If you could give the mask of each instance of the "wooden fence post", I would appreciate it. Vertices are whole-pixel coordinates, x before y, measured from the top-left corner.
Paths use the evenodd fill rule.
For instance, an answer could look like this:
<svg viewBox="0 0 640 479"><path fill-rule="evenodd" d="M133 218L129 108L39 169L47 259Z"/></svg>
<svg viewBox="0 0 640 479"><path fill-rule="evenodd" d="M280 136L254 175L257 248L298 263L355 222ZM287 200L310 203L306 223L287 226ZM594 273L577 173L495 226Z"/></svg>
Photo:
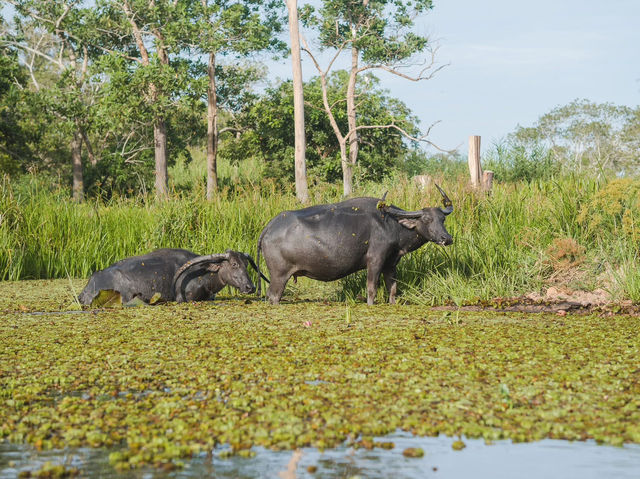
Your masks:
<svg viewBox="0 0 640 479"><path fill-rule="evenodd" d="M489 192L491 191L493 182L494 172L489 170L485 170L483 173L482 183L482 187L484 191Z"/></svg>
<svg viewBox="0 0 640 479"><path fill-rule="evenodd" d="M481 137L474 135L469 137L468 163L470 174L471 184L474 189L480 187L482 179L482 171L480 161L480 145Z"/></svg>
<svg viewBox="0 0 640 479"><path fill-rule="evenodd" d="M472 188L480 188L487 192L491 192L494 173L488 170L483 172L480 161L480 153L481 137L474 135L469 137L469 142L468 163L470 174Z"/></svg>

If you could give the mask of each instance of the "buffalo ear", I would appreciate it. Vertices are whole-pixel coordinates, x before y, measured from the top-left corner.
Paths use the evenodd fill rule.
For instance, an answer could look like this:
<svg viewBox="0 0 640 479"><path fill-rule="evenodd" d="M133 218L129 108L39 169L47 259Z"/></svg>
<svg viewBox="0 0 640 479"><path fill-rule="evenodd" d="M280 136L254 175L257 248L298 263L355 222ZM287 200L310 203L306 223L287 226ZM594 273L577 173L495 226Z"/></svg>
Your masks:
<svg viewBox="0 0 640 479"><path fill-rule="evenodd" d="M404 218L399 220L398 219L398 223L408 229L413 229L417 226L417 221L414 219L408 219Z"/></svg>
<svg viewBox="0 0 640 479"><path fill-rule="evenodd" d="M211 263L213 264L209 264L206 269L209 271L213 272L217 272L220 270L221 266L221 264L219 263Z"/></svg>

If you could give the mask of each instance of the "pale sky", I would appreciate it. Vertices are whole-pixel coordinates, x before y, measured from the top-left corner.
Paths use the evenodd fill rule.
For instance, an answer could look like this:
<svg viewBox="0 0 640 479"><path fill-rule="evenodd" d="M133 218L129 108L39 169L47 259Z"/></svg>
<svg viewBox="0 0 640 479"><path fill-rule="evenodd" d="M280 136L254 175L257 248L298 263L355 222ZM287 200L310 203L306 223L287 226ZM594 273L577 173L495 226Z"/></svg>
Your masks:
<svg viewBox="0 0 640 479"><path fill-rule="evenodd" d="M431 134L431 140L443 148L451 149L461 145L460 151L466 154L469 135L481 135L483 150L515 129L518 124L530 126L543 114L558 106L564 105L579 97L598 102L610 102L634 107L640 105L640 0L611 0L607 2L591 0L434 0L434 9L418 21L416 31L421 34L427 34L440 45L436 61L448 65L431 80L415 83L393 77L379 75L392 95L403 100L420 119L423 128L440 119ZM316 73L310 61L303 61L304 77L308 78ZM274 74L290 77L290 70L275 67Z"/></svg>

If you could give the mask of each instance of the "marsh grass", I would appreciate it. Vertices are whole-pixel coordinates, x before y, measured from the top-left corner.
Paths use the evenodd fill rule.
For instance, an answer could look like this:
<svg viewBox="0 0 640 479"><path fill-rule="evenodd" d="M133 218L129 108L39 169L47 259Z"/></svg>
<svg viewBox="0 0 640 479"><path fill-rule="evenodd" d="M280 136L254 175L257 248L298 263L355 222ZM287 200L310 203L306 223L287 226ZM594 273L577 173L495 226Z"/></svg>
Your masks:
<svg viewBox="0 0 640 479"><path fill-rule="evenodd" d="M539 290L554 273L548 262L550 246L557 242L571 244L585 253L580 265L582 286L604 284L616 298L640 301L640 284L638 246L632 219L640 213L639 201L625 201L606 183L578 176L566 176L547 180L496 184L491 195L470 191L464 177L456 181L436 179L451 196L456 209L445 221L455 243L445 248L430 243L404 257L399 265L398 278L403 301L434 304L461 298L469 300L518 295ZM146 196L89 201L77 204L65 198L66 192L44 187L35 176L29 185L18 190L5 178L0 184L0 280L48 278L84 278L120 259L162 247L186 248L202 254L223 251L228 248L255 254L257 240L264 225L282 210L299 208L294 195L267 181L257 184L247 181L254 173L241 173L234 182L227 178L219 195L211 203L204 200L204 189L196 187L189 191L177 189L169 201L157 202ZM421 191L406 178L397 177L383 182L360 185L359 195L381 196L386 191L394 204L410 210L441 203L436 190ZM332 299L358 301L365 295L366 274L360 273L341 280ZM333 185L318 185L312 189L313 203L339 201L339 190ZM633 181L627 189L635 194L638 190Z"/></svg>

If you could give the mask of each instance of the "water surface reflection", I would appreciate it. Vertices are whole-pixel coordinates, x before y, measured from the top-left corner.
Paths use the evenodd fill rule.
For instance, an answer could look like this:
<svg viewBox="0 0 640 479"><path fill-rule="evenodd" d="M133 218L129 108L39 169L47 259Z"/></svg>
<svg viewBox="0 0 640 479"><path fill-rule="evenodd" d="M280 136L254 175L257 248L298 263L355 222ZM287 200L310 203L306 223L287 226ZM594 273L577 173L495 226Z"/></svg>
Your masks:
<svg viewBox="0 0 640 479"><path fill-rule="evenodd" d="M555 440L513 444L508 441L498 441L491 445L485 445L483 440L463 439L467 447L460 451L455 451L450 447L455 439L443 436L436 438L421 438L401 432L376 439L394 442L395 448L391 450L375 449L371 450L342 447L321 452L311 448L305 448L296 468L296 478L389 478L400 479L472 477L498 479L527 478L598 479L605 478L640 479L640 445L627 445L623 447L600 446L592 442L571 442ZM38 471L46 461L81 469L81 477L122 478L198 478L203 477L245 479L279 477L279 473L285 470L292 456L292 451L272 451L255 447L256 456L249 459L237 457L222 459L217 455L224 447L210 455L205 455L186 461L184 469L168 472L148 468L124 473L117 473L108 463L108 451L101 449L80 448L67 451L36 451L26 446L0 442L0 479L14 478L22 471ZM426 454L421 458L405 458L401 452L408 447L421 447ZM315 473L308 472L310 466L317 468Z"/></svg>

